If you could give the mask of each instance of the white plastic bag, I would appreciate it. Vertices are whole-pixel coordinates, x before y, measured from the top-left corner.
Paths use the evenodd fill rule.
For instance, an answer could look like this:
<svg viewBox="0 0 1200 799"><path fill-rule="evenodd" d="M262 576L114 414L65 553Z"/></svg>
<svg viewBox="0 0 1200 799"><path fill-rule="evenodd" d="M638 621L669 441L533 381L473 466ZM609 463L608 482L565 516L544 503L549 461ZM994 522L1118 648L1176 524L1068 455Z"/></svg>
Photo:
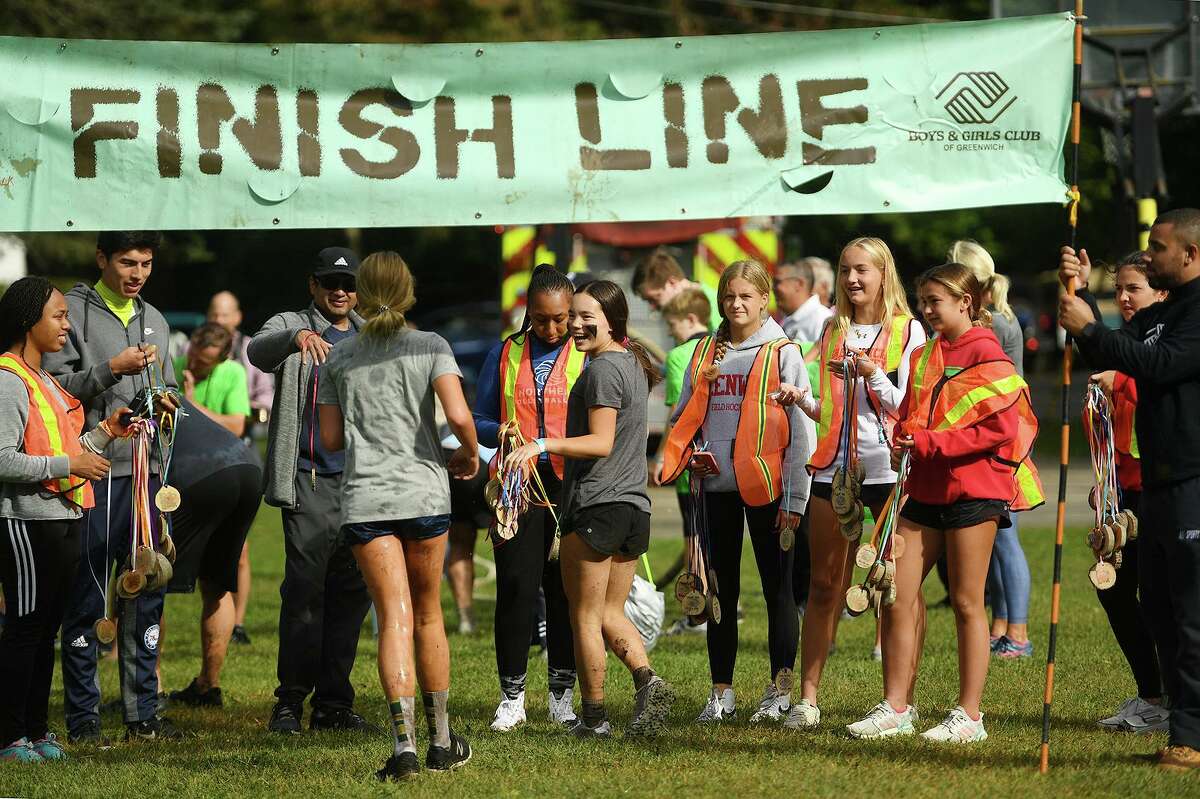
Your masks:
<svg viewBox="0 0 1200 799"><path fill-rule="evenodd" d="M625 603L624 610L626 616L638 630L641 635L646 651L653 650L665 620L665 598L663 593L656 590L654 583L638 574L635 574L629 595ZM647 559L643 556L642 562L649 576L650 572Z"/></svg>

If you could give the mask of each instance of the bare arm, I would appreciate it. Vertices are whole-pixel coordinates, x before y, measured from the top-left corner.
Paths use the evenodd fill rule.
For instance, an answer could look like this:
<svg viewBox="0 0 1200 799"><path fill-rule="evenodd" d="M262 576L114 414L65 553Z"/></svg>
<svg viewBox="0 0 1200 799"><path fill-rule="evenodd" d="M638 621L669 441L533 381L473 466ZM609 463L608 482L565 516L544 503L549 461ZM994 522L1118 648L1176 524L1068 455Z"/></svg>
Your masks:
<svg viewBox="0 0 1200 799"><path fill-rule="evenodd" d="M611 452L614 444L617 413L615 408L598 406L588 409L589 433L582 436L554 439L545 439L546 451L552 454L575 458L599 459L608 456Z"/></svg>
<svg viewBox="0 0 1200 799"><path fill-rule="evenodd" d="M320 439L322 447L328 451L335 452L343 450L345 445L344 438L344 418L340 406L333 404L318 404L318 419L320 430Z"/></svg>

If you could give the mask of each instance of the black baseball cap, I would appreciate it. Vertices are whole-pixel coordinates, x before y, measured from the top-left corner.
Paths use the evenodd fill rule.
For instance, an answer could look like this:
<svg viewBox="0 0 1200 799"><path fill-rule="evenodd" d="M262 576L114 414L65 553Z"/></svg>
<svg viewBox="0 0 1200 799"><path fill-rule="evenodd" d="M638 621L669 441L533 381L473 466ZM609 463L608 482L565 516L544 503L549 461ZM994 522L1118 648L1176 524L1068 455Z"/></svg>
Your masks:
<svg viewBox="0 0 1200 799"><path fill-rule="evenodd" d="M316 265L313 274L314 278L329 275L342 274L355 276L359 267L359 258L351 249L340 247L328 247L318 252Z"/></svg>

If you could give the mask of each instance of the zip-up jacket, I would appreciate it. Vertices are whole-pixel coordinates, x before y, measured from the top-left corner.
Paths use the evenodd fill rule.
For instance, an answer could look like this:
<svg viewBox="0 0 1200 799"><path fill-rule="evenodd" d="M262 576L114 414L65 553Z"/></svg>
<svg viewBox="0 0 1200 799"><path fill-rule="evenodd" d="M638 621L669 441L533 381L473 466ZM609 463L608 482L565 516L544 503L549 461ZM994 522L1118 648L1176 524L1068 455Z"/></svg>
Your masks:
<svg viewBox="0 0 1200 799"><path fill-rule="evenodd" d="M295 342L298 332L308 329L322 335L331 323L311 304L305 311L279 313L269 319L250 341L247 350L248 359L256 368L275 375L275 389L268 431L268 445L263 478L263 489L266 503L278 507L293 508L297 506L295 484L298 465L303 408L312 374L312 360L307 358L301 364L301 354ZM355 331L363 325L363 318L351 311L350 320Z"/></svg>
<svg viewBox="0 0 1200 799"><path fill-rule="evenodd" d="M43 357L43 368L55 377L66 390L84 404L86 411L86 429L93 428L119 407L135 405L135 400L150 385L146 374L118 376L113 374L108 361L126 348L140 344L155 345L158 353L156 366L150 368L156 373L161 368L163 380L168 387L178 388L169 353L169 329L163 314L139 297L134 299L134 313L127 326L110 310L96 290L90 285L78 283L66 293L71 328L64 348L56 353L46 353ZM132 447L130 439L117 439L105 453L111 460L111 475L116 478L132 474ZM156 458L151 458L151 468L156 474L160 468Z"/></svg>
<svg viewBox="0 0 1200 799"><path fill-rule="evenodd" d="M1098 321L1089 324L1077 340L1081 352L1089 363L1099 369L1114 369L1133 377L1137 386L1136 432L1141 456L1143 486L1153 488L1200 476L1200 309L1200 279L1193 280L1172 290L1168 299L1140 311L1120 330L1109 329Z"/></svg>

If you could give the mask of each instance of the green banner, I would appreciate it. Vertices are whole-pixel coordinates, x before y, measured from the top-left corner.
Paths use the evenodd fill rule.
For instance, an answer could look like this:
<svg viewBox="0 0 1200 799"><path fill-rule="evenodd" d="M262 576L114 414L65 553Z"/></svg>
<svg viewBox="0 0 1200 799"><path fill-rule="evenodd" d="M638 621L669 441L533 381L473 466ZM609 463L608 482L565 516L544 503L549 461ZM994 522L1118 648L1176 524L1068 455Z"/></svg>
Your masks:
<svg viewBox="0 0 1200 799"><path fill-rule="evenodd" d="M291 228L504 224L740 217L759 215L901 212L1065 200L1062 152L1070 113L1072 17L1062 14L1005 20L802 33L547 43L412 45L255 45L0 38L0 230Z"/></svg>

